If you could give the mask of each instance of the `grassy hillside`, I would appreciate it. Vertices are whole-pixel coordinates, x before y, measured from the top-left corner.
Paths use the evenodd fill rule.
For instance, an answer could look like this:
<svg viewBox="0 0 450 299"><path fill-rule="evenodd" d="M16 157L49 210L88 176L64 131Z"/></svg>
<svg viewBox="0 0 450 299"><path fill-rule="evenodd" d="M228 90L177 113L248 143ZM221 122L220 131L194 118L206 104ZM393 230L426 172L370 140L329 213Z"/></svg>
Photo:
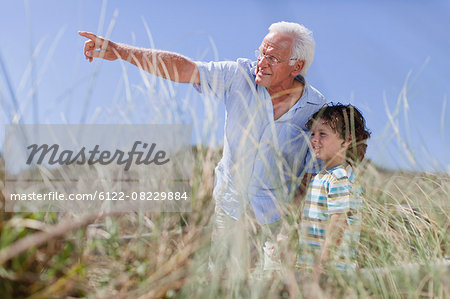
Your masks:
<svg viewBox="0 0 450 299"><path fill-rule="evenodd" d="M78 213L0 213L0 298L14 298L83 297L98 298L114 296L152 298L158 297L177 298L205 298L228 297L256 298L263 297L310 297L314 294L325 297L423 297L442 298L450 296L449 271L449 232L450 178L448 174L397 172L380 169L370 164L366 165L361 181L364 191L364 214L358 260L360 267L356 273L342 274L331 269L319 286L312 283L307 276L294 267L298 240L297 227L301 209L298 202L290 207L283 225L289 234L289 241L281 248L285 263L282 271L267 275L261 271L260 259L261 237L260 230L252 218L246 219L242 235L233 238L234 244L243 252L242 257L248 256L242 269L230 269L226 264L217 266L213 273L207 269L214 204L212 198L213 170L221 154L205 148L195 148L196 161L192 185L193 208L191 213L129 213L102 215L82 215ZM1 162L2 189L4 180L4 166ZM5 200L2 194L2 207Z"/></svg>

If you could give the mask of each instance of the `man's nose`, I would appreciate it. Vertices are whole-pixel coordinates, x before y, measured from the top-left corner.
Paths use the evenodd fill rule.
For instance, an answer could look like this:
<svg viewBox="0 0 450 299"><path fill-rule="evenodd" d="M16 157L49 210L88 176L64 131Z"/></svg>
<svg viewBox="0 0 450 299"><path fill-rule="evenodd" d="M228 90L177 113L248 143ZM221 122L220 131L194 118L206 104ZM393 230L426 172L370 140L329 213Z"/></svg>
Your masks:
<svg viewBox="0 0 450 299"><path fill-rule="evenodd" d="M265 67L269 65L268 62L268 58L267 60L266 56L262 56L258 59L257 63L259 67Z"/></svg>

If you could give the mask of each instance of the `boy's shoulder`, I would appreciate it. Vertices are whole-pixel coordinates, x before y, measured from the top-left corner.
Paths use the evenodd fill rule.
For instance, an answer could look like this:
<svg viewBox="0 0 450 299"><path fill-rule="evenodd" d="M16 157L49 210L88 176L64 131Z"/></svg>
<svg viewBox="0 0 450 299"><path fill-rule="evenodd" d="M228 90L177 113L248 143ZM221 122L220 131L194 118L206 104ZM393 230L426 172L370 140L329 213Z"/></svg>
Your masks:
<svg viewBox="0 0 450 299"><path fill-rule="evenodd" d="M345 179L349 179L350 181L354 181L354 175L353 170L350 164L346 163L337 166L327 171L330 175L332 179L337 181Z"/></svg>

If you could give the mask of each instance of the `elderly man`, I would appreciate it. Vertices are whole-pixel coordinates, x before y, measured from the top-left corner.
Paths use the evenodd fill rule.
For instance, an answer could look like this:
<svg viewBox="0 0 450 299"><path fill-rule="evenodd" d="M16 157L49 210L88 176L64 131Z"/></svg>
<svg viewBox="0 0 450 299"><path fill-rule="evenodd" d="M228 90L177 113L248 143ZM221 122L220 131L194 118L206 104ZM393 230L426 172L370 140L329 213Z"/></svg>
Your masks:
<svg viewBox="0 0 450 299"><path fill-rule="evenodd" d="M238 227L250 203L255 217L259 224L270 227L284 216L284 203L290 200L300 184L302 178L309 169L309 153L305 137L306 123L310 116L325 103L324 97L304 80L314 55L314 41L309 30L298 23L279 22L271 25L256 54L257 62L246 59L239 59L235 62L195 62L181 55L159 50L138 48L110 41L89 32L78 32L89 40L85 43L84 51L86 59L92 61L95 56L108 60L123 59L155 75L178 82L192 83L199 92L221 99L225 103L226 113L223 156L215 170L214 198L216 202L213 242L223 239L226 233L233 233L232 227Z"/></svg>

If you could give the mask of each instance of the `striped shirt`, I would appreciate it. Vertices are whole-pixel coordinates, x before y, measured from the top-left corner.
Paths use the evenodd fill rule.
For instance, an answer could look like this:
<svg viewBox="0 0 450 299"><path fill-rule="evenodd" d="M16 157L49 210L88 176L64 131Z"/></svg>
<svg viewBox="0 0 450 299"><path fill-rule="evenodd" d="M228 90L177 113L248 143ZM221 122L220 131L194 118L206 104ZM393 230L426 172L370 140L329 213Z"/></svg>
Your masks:
<svg viewBox="0 0 450 299"><path fill-rule="evenodd" d="M361 223L362 199L360 198L361 190L360 186L355 184L355 177L352 167L347 162L330 169L325 169L318 173L310 183L302 215L300 241L300 264L307 267L312 266L320 255L325 238L327 234L327 230L331 215L338 213L342 213L346 214L347 227L346 228L340 244L335 253L332 253L331 258L338 269L351 269L356 267L356 250L360 237Z"/></svg>

